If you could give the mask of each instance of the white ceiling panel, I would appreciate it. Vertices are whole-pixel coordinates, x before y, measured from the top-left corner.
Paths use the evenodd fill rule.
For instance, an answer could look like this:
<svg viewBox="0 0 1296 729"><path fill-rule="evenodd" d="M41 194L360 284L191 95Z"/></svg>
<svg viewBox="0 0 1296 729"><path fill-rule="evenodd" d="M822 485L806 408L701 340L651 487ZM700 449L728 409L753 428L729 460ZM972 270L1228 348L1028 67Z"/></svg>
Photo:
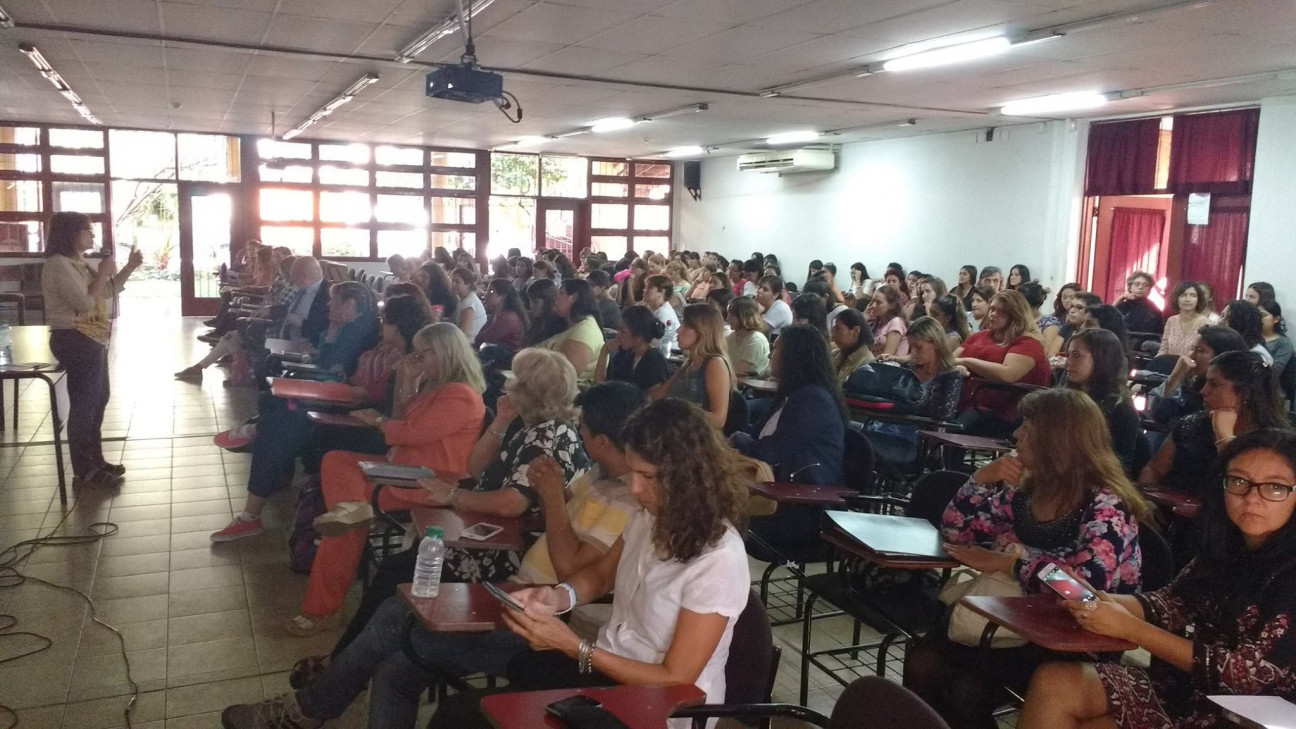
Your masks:
<svg viewBox="0 0 1296 729"><path fill-rule="evenodd" d="M1011 27L1017 30L1031 29L1033 18L1039 17L1040 9L1002 0L960 0L951 4L910 13L857 28L850 32L871 38L883 39L901 43L919 43L936 37L951 36L983 29L1005 30Z"/></svg>
<svg viewBox="0 0 1296 729"><path fill-rule="evenodd" d="M361 23L279 14L273 18L265 43L275 46L306 48L316 52L345 54L354 52L361 43L377 30L378 25L373 23Z"/></svg>
<svg viewBox="0 0 1296 729"><path fill-rule="evenodd" d="M538 2L490 30L488 34L501 38L568 44L574 44L634 19L635 14L618 11L590 9L547 2Z"/></svg>
<svg viewBox="0 0 1296 729"><path fill-rule="evenodd" d="M765 18L808 5L812 0L678 0L658 9L655 14L689 19L707 22L726 22L734 26Z"/></svg>
<svg viewBox="0 0 1296 729"><path fill-rule="evenodd" d="M815 40L820 36L810 33L746 25L734 28L673 49L664 55L676 59L685 60L701 69L713 64L741 62L766 53L779 50Z"/></svg>
<svg viewBox="0 0 1296 729"><path fill-rule="evenodd" d="M731 27L730 23L723 21L701 21L655 15L646 15L634 19L580 42L582 46L615 50L622 50L648 54L660 53L718 33Z"/></svg>
<svg viewBox="0 0 1296 729"><path fill-rule="evenodd" d="M359 2L352 0L279 0L278 4L279 12L289 15L313 17L323 19L367 23L380 22L392 15L405 0L366 0Z"/></svg>
<svg viewBox="0 0 1296 729"><path fill-rule="evenodd" d="M813 0L788 11L756 21L756 25L784 29L791 29L823 34L852 31L863 28L871 24L920 12L927 9L952 5L956 0L853 0Z"/></svg>
<svg viewBox="0 0 1296 729"><path fill-rule="evenodd" d="M163 20L168 33L188 37L227 40L245 43L260 43L272 18L272 13L247 10L234 12L218 7L166 1L161 3Z"/></svg>
<svg viewBox="0 0 1296 729"><path fill-rule="evenodd" d="M647 56L645 54L627 51L579 46L569 46L525 65L530 69L536 69L568 74L587 74L591 68L612 68L641 60Z"/></svg>

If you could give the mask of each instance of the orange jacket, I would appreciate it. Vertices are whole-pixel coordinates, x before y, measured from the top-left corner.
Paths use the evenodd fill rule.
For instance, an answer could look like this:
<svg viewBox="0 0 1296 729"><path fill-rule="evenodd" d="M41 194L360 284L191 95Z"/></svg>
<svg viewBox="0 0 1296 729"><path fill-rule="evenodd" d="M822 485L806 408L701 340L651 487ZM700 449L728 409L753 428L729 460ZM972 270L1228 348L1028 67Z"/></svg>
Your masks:
<svg viewBox="0 0 1296 729"><path fill-rule="evenodd" d="M481 394L464 383L450 383L418 396L407 407L403 418L388 420L380 427L389 446L388 460L394 464L426 466L441 475L456 477L467 472L469 456L481 433L486 409Z"/></svg>

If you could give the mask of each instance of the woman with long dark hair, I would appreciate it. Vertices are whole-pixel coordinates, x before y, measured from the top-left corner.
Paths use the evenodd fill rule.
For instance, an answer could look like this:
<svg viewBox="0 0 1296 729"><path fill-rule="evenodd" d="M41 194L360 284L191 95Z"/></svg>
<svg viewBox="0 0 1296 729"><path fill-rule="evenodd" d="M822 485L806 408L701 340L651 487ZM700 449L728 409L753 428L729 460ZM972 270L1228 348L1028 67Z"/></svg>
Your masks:
<svg viewBox="0 0 1296 729"><path fill-rule="evenodd" d="M558 352L568 359L576 370L579 382L588 383L592 380L597 363L597 357L605 342L598 314L598 305L591 288L584 279L575 278L562 281L555 296L553 313L563 321L564 329L536 345L540 348Z"/></svg>
<svg viewBox="0 0 1296 729"><path fill-rule="evenodd" d="M831 332L831 341L835 348L832 353L833 368L839 384L844 385L847 379L860 367L875 360L871 347L874 341L872 331L862 312L852 309L848 309L841 312L834 320Z"/></svg>
<svg viewBox="0 0 1296 729"><path fill-rule="evenodd" d="M460 298L455 295L450 278L442 264L430 261L423 264L419 273L419 282L425 289L432 308L433 322L446 321L455 321Z"/></svg>
<svg viewBox="0 0 1296 729"><path fill-rule="evenodd" d="M961 299L952 294L937 297L927 308L927 314L941 324L952 351L960 346L971 334Z"/></svg>
<svg viewBox="0 0 1296 729"><path fill-rule="evenodd" d="M1262 316L1258 307L1244 300L1236 300L1229 303L1224 310L1222 323L1240 334L1249 348L1268 363L1272 365L1273 359L1272 355L1264 346Z"/></svg>
<svg viewBox="0 0 1296 729"><path fill-rule="evenodd" d="M558 291L558 286L554 281L547 279L533 279L526 289L526 299L528 306L530 323L524 342L524 346L534 346L565 330L565 321L554 313L554 305Z"/></svg>
<svg viewBox="0 0 1296 729"><path fill-rule="evenodd" d="M50 218L41 282L46 322L50 329L50 349L66 373L69 404L67 435L74 475L73 487L102 487L114 485L125 473L124 465L107 463L102 452L101 431L104 413L110 394L108 363L108 347L111 334L112 302L124 288L127 280L142 263L142 253L132 248L125 266L119 271L112 256L103 257L93 270L83 256L95 246L94 229L89 217L80 213L60 212Z"/></svg>
<svg viewBox="0 0 1296 729"><path fill-rule="evenodd" d="M971 310L971 300L973 292L978 283L978 270L976 266L972 265L965 265L960 267L957 279L957 285L949 292L962 300L965 310Z"/></svg>
<svg viewBox="0 0 1296 729"><path fill-rule="evenodd" d="M1132 642L1153 655L1148 669L1117 663L1051 662L1040 667L1032 678L1018 724L1023 729L1066 729L1095 726L1141 729L1148 727L1221 727L1220 708L1209 695L1271 695L1296 701L1296 630L1296 538L1296 435L1288 430L1257 430L1238 437L1220 453L1221 467L1202 494L1201 528L1203 537L1200 553L1169 586L1148 594L1112 595L1100 591L1098 602L1064 602L1083 629Z"/></svg>
<svg viewBox="0 0 1296 729"><path fill-rule="evenodd" d="M1129 370L1125 351L1115 333L1102 329L1092 329L1079 332L1073 336L1067 346L1065 386L1084 392L1099 405L1107 421L1114 451L1131 478L1137 476L1137 470L1142 464L1134 463L1138 440L1144 437L1139 417L1135 409L1126 384Z"/></svg>
<svg viewBox="0 0 1296 729"><path fill-rule="evenodd" d="M595 383L611 380L628 382L646 391L669 379L670 367L659 347L653 346L653 342L661 338L666 327L646 305L640 304L628 308L622 312L618 336L607 341L601 350L594 378Z"/></svg>
<svg viewBox="0 0 1296 729"><path fill-rule="evenodd" d="M1205 295L1198 284L1194 282L1182 282L1175 287L1169 303L1176 313L1169 316L1164 325L1158 355L1167 355L1182 356L1190 354L1198 331L1209 322L1205 313L1207 303Z"/></svg>
<svg viewBox="0 0 1296 729"><path fill-rule="evenodd" d="M477 344L494 344L515 353L522 348L528 321L527 312L516 289L508 279L496 278L488 283L485 296L485 306L490 315L486 324L478 334Z"/></svg>
<svg viewBox="0 0 1296 729"><path fill-rule="evenodd" d="M1030 271L1028 267L1022 264L1016 264L1010 268L1005 288L1008 290L1018 290L1021 285L1032 280Z"/></svg>

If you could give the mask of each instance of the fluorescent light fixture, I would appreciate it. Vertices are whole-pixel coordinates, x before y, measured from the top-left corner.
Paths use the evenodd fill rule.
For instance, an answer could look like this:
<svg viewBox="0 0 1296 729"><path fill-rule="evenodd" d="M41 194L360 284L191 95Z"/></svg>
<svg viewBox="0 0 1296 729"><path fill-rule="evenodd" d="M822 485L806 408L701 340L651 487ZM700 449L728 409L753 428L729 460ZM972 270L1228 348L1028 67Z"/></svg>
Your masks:
<svg viewBox="0 0 1296 729"><path fill-rule="evenodd" d="M26 43L19 43L19 50L30 59L42 76L48 80L72 105L77 112L90 123L97 125L103 124L89 109L77 94L48 62L36 47Z"/></svg>
<svg viewBox="0 0 1296 729"><path fill-rule="evenodd" d="M1045 115L1073 111L1080 111L1098 108L1108 103L1109 99L1107 95L1095 92L1075 92L1031 98L1008 103L999 110L1001 114L1009 116L1030 116Z"/></svg>
<svg viewBox="0 0 1296 729"><path fill-rule="evenodd" d="M285 132L282 137L283 141L290 140L298 136L308 128L330 115L340 107L352 101L356 94L379 80L379 75L371 72L358 79L340 94L315 112L298 126Z"/></svg>
<svg viewBox="0 0 1296 729"><path fill-rule="evenodd" d="M632 119L621 117L614 117L597 120L589 125L589 130L595 133L606 133L624 130L634 126L637 123Z"/></svg>
<svg viewBox="0 0 1296 729"><path fill-rule="evenodd" d="M766 139L766 144L774 146L813 142L819 138L821 133L813 131L798 131L778 134L771 136Z"/></svg>
<svg viewBox="0 0 1296 729"><path fill-rule="evenodd" d="M540 146L552 140L549 137L534 135L520 138L514 142L513 146L517 148L527 148Z"/></svg>
<svg viewBox="0 0 1296 729"><path fill-rule="evenodd" d="M460 17L456 12L438 23L401 49L393 60L403 63L408 63L437 41L458 32L460 25ZM468 12L469 18L475 18L484 10L492 4L495 0L480 0L472 5Z"/></svg>
<svg viewBox="0 0 1296 729"><path fill-rule="evenodd" d="M706 103L697 103L659 112L651 113L637 117L632 121L639 122L648 122L686 114L707 111L710 106Z"/></svg>
<svg viewBox="0 0 1296 729"><path fill-rule="evenodd" d="M672 158L679 158L695 156L704 154L706 150L700 146L683 146L671 150L666 153L666 156Z"/></svg>
<svg viewBox="0 0 1296 729"><path fill-rule="evenodd" d="M10 28L14 27L14 22L12 16L2 7L0 7L0 28Z"/></svg>
<svg viewBox="0 0 1296 729"><path fill-rule="evenodd" d="M941 47L895 58L883 63L882 68L886 71L901 71L922 69L976 60L1004 53L1012 47L1012 41L1004 35L977 41Z"/></svg>

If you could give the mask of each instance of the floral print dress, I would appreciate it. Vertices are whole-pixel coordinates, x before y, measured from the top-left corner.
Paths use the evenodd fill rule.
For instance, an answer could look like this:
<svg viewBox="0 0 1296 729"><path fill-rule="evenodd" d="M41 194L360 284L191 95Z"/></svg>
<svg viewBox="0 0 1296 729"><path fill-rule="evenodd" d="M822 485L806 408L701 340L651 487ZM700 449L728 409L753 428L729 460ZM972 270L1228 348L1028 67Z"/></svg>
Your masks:
<svg viewBox="0 0 1296 729"><path fill-rule="evenodd" d="M1212 579L1194 560L1168 587L1138 596L1149 623L1193 641L1193 665L1189 674L1155 658L1148 669L1107 663L1095 666L1108 698L1109 712L1122 729L1201 729L1230 726L1221 716L1218 707L1206 697L1210 695L1275 695L1296 702L1296 560L1289 559L1276 570L1267 571L1258 599L1231 606L1232 591L1226 584L1230 579ZM1250 569L1245 554L1231 572L1246 574Z"/></svg>
<svg viewBox="0 0 1296 729"><path fill-rule="evenodd" d="M528 481L529 463L542 456L551 456L562 469L564 480L569 482L575 474L588 468L589 462L582 446L577 428L571 423L558 420L548 420L540 423L511 430L498 456L485 470L474 491L486 492L509 488L515 489L527 499L528 507L522 518L535 517L539 511L539 497ZM443 565L444 582L503 582L519 570L522 555L538 540L541 532L524 532L522 549L516 552L503 550L450 548L447 552Z"/></svg>
<svg viewBox="0 0 1296 729"><path fill-rule="evenodd" d="M953 499L943 515L942 532L948 542L964 545L976 545L994 551L1007 551L1020 544L1026 552L1016 565L1014 573L1027 594L1040 592L1037 574L1045 564L1054 563L1070 567L1099 590L1129 594L1139 587L1141 576L1141 555L1138 524L1116 494L1106 489L1097 490L1087 503L1049 522L1038 522L1031 513L1030 496L1004 483L980 485L969 479Z"/></svg>

